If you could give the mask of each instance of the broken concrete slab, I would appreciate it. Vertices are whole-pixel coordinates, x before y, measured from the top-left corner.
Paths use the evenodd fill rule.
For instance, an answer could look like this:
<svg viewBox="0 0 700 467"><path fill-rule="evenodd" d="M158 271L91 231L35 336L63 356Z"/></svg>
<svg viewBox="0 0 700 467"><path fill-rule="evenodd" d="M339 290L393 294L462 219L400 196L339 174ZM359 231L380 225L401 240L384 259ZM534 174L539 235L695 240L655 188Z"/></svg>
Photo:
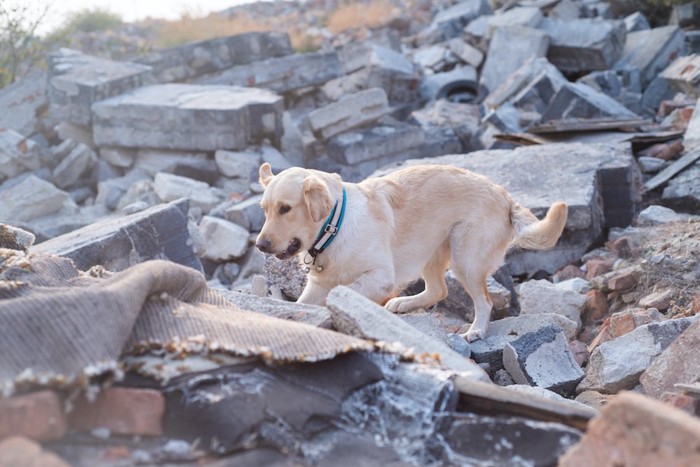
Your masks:
<svg viewBox="0 0 700 467"><path fill-rule="evenodd" d="M641 13L641 12L637 11L629 15L624 18L625 26L628 33L639 31L648 30L650 29L650 25L646 17Z"/></svg>
<svg viewBox="0 0 700 467"><path fill-rule="evenodd" d="M215 152L215 160L220 172L227 177L238 178L249 180L252 174L257 171L261 159L259 153L251 150L234 152L234 151L219 150Z"/></svg>
<svg viewBox="0 0 700 467"><path fill-rule="evenodd" d="M692 212L700 208L700 162L696 161L688 168L673 178L664 189L662 195L662 203L672 208L682 211L688 211ZM665 170L659 174L664 174Z"/></svg>
<svg viewBox="0 0 700 467"><path fill-rule="evenodd" d="M155 192L162 201L167 202L173 201L182 198L186 198L190 199L192 205L201 208L204 213L208 213L217 205L226 199L226 194L217 188L209 186L207 183L181 176L162 172L157 174L154 179L153 188Z"/></svg>
<svg viewBox="0 0 700 467"><path fill-rule="evenodd" d="M523 64L533 58L544 57L548 50L550 39L544 32L536 29L518 26L503 26L496 29L490 42L488 52L480 76L480 85L489 90L495 89Z"/></svg>
<svg viewBox="0 0 700 467"><path fill-rule="evenodd" d="M260 203L263 195L256 195L225 209L224 214L225 219L238 225L251 232L260 232L265 221L265 214Z"/></svg>
<svg viewBox="0 0 700 467"><path fill-rule="evenodd" d="M166 259L201 271L201 264L194 252L187 223L188 202L184 199L176 202L159 205L127 216L105 219L69 233L59 236L35 245L28 249L30 253L64 256L72 259L79 270L85 271L93 266L100 265L111 271L119 271L149 259Z"/></svg>
<svg viewBox="0 0 700 467"><path fill-rule="evenodd" d="M517 383L541 387L562 395L572 395L579 381L584 377L584 373L576 361L568 346L568 341L560 327L548 326L537 331L525 334L514 340L507 343L503 352L503 364L505 368Z"/></svg>
<svg viewBox="0 0 700 467"><path fill-rule="evenodd" d="M605 118L615 119L638 118L636 114L614 99L582 83L565 83L551 100L549 106L542 116L542 123L554 120L594 119Z"/></svg>
<svg viewBox="0 0 700 467"><path fill-rule="evenodd" d="M543 17L542 11L538 7L532 6L520 6L505 10L499 10L493 15L488 17L485 39L492 39L494 32L502 27L519 26L530 28L536 28L539 24Z"/></svg>
<svg viewBox="0 0 700 467"><path fill-rule="evenodd" d="M128 147L161 148L165 149L215 151L221 149L241 149L252 143L268 138L276 142L282 135L283 100L281 96L262 89L230 86L211 86L180 84L166 84L141 87L133 91L96 103L93 107L93 127L95 143L99 145Z"/></svg>
<svg viewBox="0 0 700 467"><path fill-rule="evenodd" d="M289 37L286 33L268 32L252 32L196 42L173 48L151 52L136 59L138 63L151 66L156 80L161 83L167 83L188 80L205 74L218 72L237 65L249 64L253 62L286 55L293 53Z"/></svg>
<svg viewBox="0 0 700 467"><path fill-rule="evenodd" d="M228 300L232 302L242 309L264 314L272 317L299 322L322 328L328 329L332 328L331 316L329 310L325 307L302 304L257 296L233 291L222 291L221 294Z"/></svg>
<svg viewBox="0 0 700 467"><path fill-rule="evenodd" d="M125 175L121 177L116 177L106 180L98 182L97 187L97 195L95 199L96 204L104 205L108 210L115 210L120 204L121 199L136 182L148 180L150 184L151 179L149 175L139 169L130 171Z"/></svg>
<svg viewBox="0 0 700 467"><path fill-rule="evenodd" d="M133 165L136 155L134 150L116 147L103 147L99 149L99 157L106 162L115 167L127 169Z"/></svg>
<svg viewBox="0 0 700 467"><path fill-rule="evenodd" d="M7 178L12 178L22 173L37 170L49 160L51 153L47 148L13 130L0 128L0 183Z"/></svg>
<svg viewBox="0 0 700 467"><path fill-rule="evenodd" d="M666 69L673 61L683 53L684 47L684 37L683 32L678 26L666 26L642 31L632 32L628 34L621 58L614 64L613 69L630 71L639 70L641 74L642 84L644 88L662 71Z"/></svg>
<svg viewBox="0 0 700 467"><path fill-rule="evenodd" d="M62 49L49 56L48 98L51 104L51 110L61 120L67 120L75 125L89 126L92 120L91 107L93 103L121 94L152 82L151 67L131 62L119 62L102 58L86 55L78 51L69 49Z"/></svg>
<svg viewBox="0 0 700 467"><path fill-rule="evenodd" d="M437 12L433 18L432 24L442 35L443 39L449 39L461 36L463 28L471 21L483 15L487 15L492 13L492 9L489 2L485 0L465 0Z"/></svg>
<svg viewBox="0 0 700 467"><path fill-rule="evenodd" d="M477 68L482 64L484 57L484 53L479 49L466 42L460 38L455 38L448 41L447 44L449 50L465 63L474 67Z"/></svg>
<svg viewBox="0 0 700 467"><path fill-rule="evenodd" d="M47 90L47 76L45 71L37 70L17 81L8 85L0 90L0 109L4 109L0 114L0 128L13 130L26 137L30 137L39 130L39 114L48 107Z"/></svg>
<svg viewBox="0 0 700 467"><path fill-rule="evenodd" d="M308 120L313 131L324 139L328 139L343 132L374 121L389 112L387 94L382 88L373 88L343 97L338 101L317 109L308 114Z"/></svg>
<svg viewBox="0 0 700 467"><path fill-rule="evenodd" d="M219 73L206 75L191 82L197 84L249 86L266 89L282 94L310 86L319 86L332 79L338 78L342 71L337 52L332 52L315 52L299 54L293 54L280 57L267 59L225 69Z"/></svg>
<svg viewBox="0 0 700 467"><path fill-rule="evenodd" d="M221 262L239 258L243 256L248 248L249 232L242 227L226 220L210 216L204 216L199 224L206 248L203 257L216 262Z"/></svg>
<svg viewBox="0 0 700 467"><path fill-rule="evenodd" d="M580 258L597 240L601 234L603 226L628 226L641 199L639 188L640 174L628 144L602 144L560 143L516 148L512 150L491 150L477 151L462 155L451 155L422 159L407 160L377 172L373 175L382 175L404 167L428 163L451 165L468 169L486 176L507 189L515 199L541 217L554 201L563 200L569 206L569 215L565 232L554 249L547 251L513 251L507 258L513 275L540 270L547 270L551 273ZM564 174L574 174L578 182L574 187L570 182L570 176Z"/></svg>
<svg viewBox="0 0 700 467"><path fill-rule="evenodd" d="M624 22L598 19L586 19L564 20L545 18L537 26L550 36L550 44L547 55L549 61L563 72L586 72L609 69L621 58L627 35Z"/></svg>
<svg viewBox="0 0 700 467"><path fill-rule="evenodd" d="M700 97L700 54L693 54L679 57L660 73L659 77L668 81L674 88L695 98Z"/></svg>
<svg viewBox="0 0 700 467"><path fill-rule="evenodd" d="M52 184L33 175L29 175L22 181L0 191L0 222L12 224L27 222L58 211L64 207L64 203L69 199L69 194L59 189Z"/></svg>
<svg viewBox="0 0 700 467"><path fill-rule="evenodd" d="M635 69L629 71L623 70L619 71L609 70L592 72L578 79L577 82L584 84L614 99L634 113L641 114L644 110L641 103L642 97L642 91L641 74L639 70Z"/></svg>
<svg viewBox="0 0 700 467"><path fill-rule="evenodd" d="M364 88L382 88L386 92L388 100L392 105L413 103L417 98L417 84L420 78L420 71L409 58L403 54L388 48L374 45L370 50L367 59L367 64L364 70L359 73L366 76Z"/></svg>
<svg viewBox="0 0 700 467"><path fill-rule="evenodd" d="M526 89L538 89L537 93L545 105L537 112L542 113L553 96L568 80L563 76L559 70L544 57L530 58L525 62L497 87L492 90L484 100L484 105L490 109L495 109L519 95L526 103L532 100L525 97L532 93ZM549 82L551 89L538 85L539 81Z"/></svg>
<svg viewBox="0 0 700 467"><path fill-rule="evenodd" d="M649 367L656 357L660 354L687 328L695 321L697 317L673 319L641 326L628 333L604 343L597 347L591 355L585 377L578 386L577 391L593 390L605 393L615 393L624 389L631 389L638 384L640 375Z"/></svg>
<svg viewBox="0 0 700 467"><path fill-rule="evenodd" d="M342 332L352 335L359 336L369 339L391 343L398 342L413 350L418 355L424 354L431 355L437 353L442 364L448 368L465 374L469 377L478 380L488 381L488 377L484 371L472 361L461 356L442 343L427 336L403 321L392 313L349 288L344 286L338 286L331 291L327 298L327 305L331 312L334 327Z"/></svg>
<svg viewBox="0 0 700 467"><path fill-rule="evenodd" d="M53 171L52 176L52 180L56 186L64 190L89 185L93 185L91 174L97 165L97 156L91 148L81 143L79 144L63 158Z"/></svg>
<svg viewBox="0 0 700 467"><path fill-rule="evenodd" d="M525 315L543 313L552 313L561 315L581 325L581 315L587 303L586 295L565 288L561 286L563 284L553 284L546 280L530 280L521 284L518 289L518 293L521 315Z"/></svg>

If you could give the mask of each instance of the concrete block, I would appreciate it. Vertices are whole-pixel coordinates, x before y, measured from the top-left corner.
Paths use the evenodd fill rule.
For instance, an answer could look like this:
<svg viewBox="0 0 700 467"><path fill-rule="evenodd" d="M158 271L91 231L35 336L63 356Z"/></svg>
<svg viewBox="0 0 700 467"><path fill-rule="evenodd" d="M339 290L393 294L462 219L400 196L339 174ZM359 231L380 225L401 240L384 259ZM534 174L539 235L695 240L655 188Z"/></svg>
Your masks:
<svg viewBox="0 0 700 467"><path fill-rule="evenodd" d="M494 15L488 16L487 25L484 37L488 40L492 39L494 32L502 27L516 26L520 26L528 28L536 28L543 17L542 11L538 7L530 6L519 6L506 10L497 10Z"/></svg>
<svg viewBox="0 0 700 467"><path fill-rule="evenodd" d="M69 194L59 189L52 184L33 175L29 175L22 181L10 187L2 189L0 193L0 222L11 224L15 224L19 222L27 222L58 211L63 208L64 204L69 199Z"/></svg>
<svg viewBox="0 0 700 467"><path fill-rule="evenodd" d="M669 208L658 205L650 205L639 213L636 220L636 225L641 226L651 226L660 225L668 223L682 221L687 219L687 216L682 215Z"/></svg>
<svg viewBox="0 0 700 467"><path fill-rule="evenodd" d="M96 103L93 107L93 130L96 144L110 146L157 148L196 151L213 151L221 149L241 149L251 143L267 138L277 141L282 133L283 98L267 90L229 86L207 86L183 84L166 84L143 87L128 93Z"/></svg>
<svg viewBox="0 0 700 467"><path fill-rule="evenodd" d="M223 216L229 221L241 226L251 232L260 232L265 221L265 215L260 203L263 195L255 195L226 209Z"/></svg>
<svg viewBox="0 0 700 467"><path fill-rule="evenodd" d="M95 199L95 204L102 205L111 210L115 210L120 204L121 199L126 193L136 182L146 180L151 181L150 176L141 170L133 170L121 177L114 177L97 183L97 195Z"/></svg>
<svg viewBox="0 0 700 467"><path fill-rule="evenodd" d="M418 98L417 87L420 77L420 71L409 58L401 53L388 48L374 45L369 51L366 68L359 73L366 76L364 89L383 88L391 104L410 104Z"/></svg>
<svg viewBox="0 0 700 467"><path fill-rule="evenodd" d="M96 265L101 265L111 271L119 271L149 259L166 259L201 271L201 264L193 250L192 241L187 225L188 202L183 200L174 203L162 204L127 216L104 219L79 229L32 246L28 252L40 254L54 254L72 259L79 270L85 271Z"/></svg>
<svg viewBox="0 0 700 467"><path fill-rule="evenodd" d="M396 122L391 124L378 125L365 129L348 131L331 138L328 142L328 152L331 158L343 164L355 165L370 160L393 156L401 153L405 153L411 149L423 145L425 141L425 134L421 128L411 125Z"/></svg>
<svg viewBox="0 0 700 467"><path fill-rule="evenodd" d="M207 183L172 174L164 173L157 173L154 179L153 189L160 199L164 202L168 202L183 198L189 198L192 206L201 208L204 213L208 213L218 204L222 202L226 199L226 195L220 190L214 187L210 187Z"/></svg>
<svg viewBox="0 0 700 467"><path fill-rule="evenodd" d="M106 162L115 167L122 168L129 168L133 165L136 155L134 150L117 147L104 147L99 149L99 157Z"/></svg>
<svg viewBox="0 0 700 467"><path fill-rule="evenodd" d="M594 350L590 358L585 377L579 385L577 391L594 390L605 393L615 393L622 390L634 388L639 382L639 377L664 350L686 329L695 321L697 317L672 319L656 323L652 323L638 327L632 331L619 337L603 343Z"/></svg>
<svg viewBox="0 0 700 467"><path fill-rule="evenodd" d="M563 72L586 72L611 68L621 57L625 45L626 33L624 22L598 19L586 19L564 20L545 18L540 22L539 26L550 38L550 44L547 55L549 61Z"/></svg>
<svg viewBox="0 0 700 467"><path fill-rule="evenodd" d="M642 86L646 87L659 73L665 69L679 56L683 54L684 46L684 38L683 31L676 26L666 26L647 30L632 32L628 34L621 58L614 64L613 69L630 71L637 70L641 71Z"/></svg>
<svg viewBox="0 0 700 467"><path fill-rule="evenodd" d="M97 156L91 148L83 144L78 144L56 167L53 171L52 175L52 179L55 185L62 189L68 189L88 185L93 185L91 174L97 165Z"/></svg>
<svg viewBox="0 0 700 467"><path fill-rule="evenodd" d="M433 25L442 35L444 39L449 39L461 36L463 28L471 21L483 15L489 15L493 11L489 2L485 0L466 0L453 5L437 12L433 18Z"/></svg>
<svg viewBox="0 0 700 467"><path fill-rule="evenodd" d="M140 63L151 66L156 80L161 83L167 83L188 80L205 74L218 72L237 65L243 65L270 58L282 56L294 53L287 33L267 32L253 32L223 37L191 43L168 49L151 52L136 59Z"/></svg>
<svg viewBox="0 0 700 467"><path fill-rule="evenodd" d="M199 225L200 230L203 236L206 249L204 253L204 258L217 262L227 261L242 257L245 253L248 247L249 232L244 228L227 220L209 216L204 216Z"/></svg>
<svg viewBox="0 0 700 467"><path fill-rule="evenodd" d="M93 103L118 95L150 83L152 78L151 67L131 62L119 62L83 54L79 51L68 49L61 49L49 57L49 72L48 97L51 104L51 110L60 120L66 120L77 125L89 126L91 122L91 107Z"/></svg>
<svg viewBox="0 0 700 467"><path fill-rule="evenodd" d="M0 129L0 183L7 178L12 178L22 173L37 170L48 162L50 155L50 151L45 147L13 130L6 130Z"/></svg>
<svg viewBox="0 0 700 467"><path fill-rule="evenodd" d="M572 395L579 381L584 377L584 372L575 360L569 348L567 338L559 327L549 326L532 333L528 333L506 344L503 354L503 363L505 368L517 383L545 388L561 395Z"/></svg>
<svg viewBox="0 0 700 467"><path fill-rule="evenodd" d="M553 284L546 280L530 280L521 284L518 290L518 294L521 311L521 315L544 313L552 313L559 314L581 325L581 315L585 307L587 300L584 294L563 287L559 284Z"/></svg>
<svg viewBox="0 0 700 467"><path fill-rule="evenodd" d="M683 92L695 98L700 97L700 53L679 57L660 73L660 77L668 81L672 87L679 91Z"/></svg>
<svg viewBox="0 0 700 467"><path fill-rule="evenodd" d="M300 54L293 54L232 67L215 74L210 74L194 80L193 83L203 84L247 86L267 89L281 94L311 86L319 86L332 79L338 78L341 74L342 70L338 54L334 52L316 52Z"/></svg>
<svg viewBox="0 0 700 467"><path fill-rule="evenodd" d="M624 18L625 26L628 33L639 31L648 30L650 29L650 25L646 17L641 13L641 12L637 11L629 15Z"/></svg>
<svg viewBox="0 0 700 467"><path fill-rule="evenodd" d="M523 95L519 99L526 103L536 102L536 95L544 103L548 104L551 99L567 80L556 67L549 63L547 59L543 57L529 59L525 62L498 86L493 89L484 100L484 105L489 109L494 109L507 102L511 102L517 95ZM551 91L546 84L548 80L551 84ZM533 96L532 91L535 91Z"/></svg>
<svg viewBox="0 0 700 467"><path fill-rule="evenodd" d="M700 162L696 162L669 181L662 194L662 203L670 207L682 211L696 212L700 207Z"/></svg>
<svg viewBox="0 0 700 467"><path fill-rule="evenodd" d="M614 99L582 83L565 83L552 99L549 106L542 116L542 122L554 120L577 119L614 118L639 118L636 114Z"/></svg>
<svg viewBox="0 0 700 467"><path fill-rule="evenodd" d="M225 176L235 178L241 178L249 180L252 174L259 168L261 159L259 153L250 150L233 152L235 151L219 150L215 152L215 160L220 173Z"/></svg>
<svg viewBox="0 0 700 467"><path fill-rule="evenodd" d="M31 136L39 130L39 121L40 113L48 107L47 89L47 72L37 70L19 80L0 89L0 109L4 109L0 114L0 128L13 130L26 137Z"/></svg>
<svg viewBox="0 0 700 467"><path fill-rule="evenodd" d="M464 373L469 377L478 380L487 380L488 376L478 365L456 353L444 344L425 335L384 308L344 286L338 286L331 291L327 298L327 305L331 312L331 317L335 328L347 334L389 343L401 343L407 348L412 348L417 355L439 353L441 364L455 371Z"/></svg>
<svg viewBox="0 0 700 467"><path fill-rule="evenodd" d="M449 50L465 63L474 67L477 68L482 64L484 57L484 53L479 49L471 45L460 38L455 38L448 41L447 44Z"/></svg>
<svg viewBox="0 0 700 467"><path fill-rule="evenodd" d="M382 88L373 88L346 96L340 100L315 110L308 114L309 123L313 131L325 140L341 133L368 123L374 122L389 111L387 95Z"/></svg>
<svg viewBox="0 0 700 467"><path fill-rule="evenodd" d="M533 58L544 57L547 53L550 41L549 37L543 32L536 29L518 26L503 26L496 29L491 40L485 62L481 71L480 84L488 90L495 89L523 64Z"/></svg>

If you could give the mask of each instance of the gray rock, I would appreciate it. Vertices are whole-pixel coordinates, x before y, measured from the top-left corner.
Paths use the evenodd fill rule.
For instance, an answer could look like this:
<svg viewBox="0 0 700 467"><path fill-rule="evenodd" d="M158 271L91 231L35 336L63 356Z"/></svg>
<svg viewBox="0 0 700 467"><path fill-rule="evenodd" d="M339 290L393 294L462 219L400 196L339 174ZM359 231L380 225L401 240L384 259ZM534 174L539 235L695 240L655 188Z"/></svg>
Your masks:
<svg viewBox="0 0 700 467"><path fill-rule="evenodd" d="M548 17L563 20L572 20L580 18L582 15L580 3L574 0L561 0L548 10Z"/></svg>
<svg viewBox="0 0 700 467"><path fill-rule="evenodd" d="M487 337L496 336L519 337L527 333L533 332L548 326L557 326L563 330L568 340L574 339L578 332L578 326L576 322L562 315L544 312L546 313L523 315L512 317L508 317L491 322L487 333Z"/></svg>
<svg viewBox="0 0 700 467"><path fill-rule="evenodd" d="M608 69L620 59L625 44L626 32L624 22L598 19L587 19L565 20L546 18L540 22L539 27L550 36L550 44L547 56L551 63L564 72L585 72Z"/></svg>
<svg viewBox="0 0 700 467"><path fill-rule="evenodd" d="M489 2L485 0L465 0L437 12L433 19L433 25L442 35L444 39L449 39L460 36L464 27L471 21L483 15L487 15L492 13L492 9Z"/></svg>
<svg viewBox="0 0 700 467"><path fill-rule="evenodd" d="M265 214L260 204L263 195L255 195L224 210L224 215L225 219L238 225L250 232L260 232L265 221Z"/></svg>
<svg viewBox="0 0 700 467"><path fill-rule="evenodd" d="M38 125L40 113L48 105L47 92L47 79L46 72L37 70L17 81L8 85L0 90L0 109L4 109L0 114L0 128L13 130L26 137L31 136L39 130Z"/></svg>
<svg viewBox="0 0 700 467"><path fill-rule="evenodd" d="M552 99L549 106L542 116L542 122L553 120L612 118L616 119L639 118L636 114L614 99L582 83L565 83Z"/></svg>
<svg viewBox="0 0 700 467"><path fill-rule="evenodd" d="M224 297L235 304L242 309L260 313L277 318L299 322L322 328L331 329L332 325L330 313L326 307L315 306L306 304L301 304L269 298L259 297L249 294L232 291L220 292Z"/></svg>
<svg viewBox="0 0 700 467"><path fill-rule="evenodd" d="M474 309L472 300L457 279L451 270L445 272L445 279L448 290L448 297L439 302L435 306L435 310L446 313L450 313L461 317L470 323L473 319ZM494 305L494 311L501 311L508 310L510 306L511 296L511 292L505 287L498 282L490 275L487 279L487 287L489 295Z"/></svg>
<svg viewBox="0 0 700 467"><path fill-rule="evenodd" d="M449 71L424 76L420 84L419 91L422 98L429 100L442 99L449 98L450 94L460 88L466 88L471 90L475 99L478 86L477 81L477 71L473 66L467 65L457 67Z"/></svg>
<svg viewBox="0 0 700 467"><path fill-rule="evenodd" d="M517 337L502 335L490 335L485 338L470 343L470 357L477 363L486 367L489 374L494 376L499 371L503 370L503 351L508 342L515 339Z"/></svg>
<svg viewBox="0 0 700 467"><path fill-rule="evenodd" d="M103 147L99 149L99 157L114 167L124 168L128 168L133 165L136 155L134 150L116 147Z"/></svg>
<svg viewBox="0 0 700 467"><path fill-rule="evenodd" d="M522 6L504 10L498 10L495 15L488 16L487 25L484 37L488 40L492 38L495 31L502 27L515 26L520 26L528 28L536 28L543 17L540 8L532 6Z"/></svg>
<svg viewBox="0 0 700 467"><path fill-rule="evenodd" d="M518 290L518 294L521 311L521 315L544 313L552 313L562 315L575 322L580 326L581 324L581 315L587 302L586 295L556 285L546 280L530 280L521 284Z"/></svg>
<svg viewBox="0 0 700 467"><path fill-rule="evenodd" d="M270 164L274 173L290 168L295 165L276 148L267 144L263 144L260 149L262 162L266 162ZM254 174L257 175L257 169Z"/></svg>
<svg viewBox="0 0 700 467"><path fill-rule="evenodd" d="M10 225L0 223L0 248L5 249L10 249L23 251L27 251L33 244L36 238L35 235L30 232L24 230Z"/></svg>
<svg viewBox="0 0 700 467"><path fill-rule="evenodd" d="M63 120L54 127L54 129L60 140L66 140L70 139L83 144L97 150L97 147L94 141L92 130L90 126L78 125L65 120Z"/></svg>
<svg viewBox="0 0 700 467"><path fill-rule="evenodd" d="M544 32L536 29L518 26L503 26L496 29L491 40L485 62L481 71L480 84L488 90L494 90L522 65L532 58L544 57L547 53L550 40Z"/></svg>
<svg viewBox="0 0 700 467"><path fill-rule="evenodd" d="M650 29L649 21L641 12L637 11L624 18L625 26L628 32L629 33L633 32L646 30Z"/></svg>
<svg viewBox="0 0 700 467"><path fill-rule="evenodd" d="M659 76L667 81L677 90L685 93L695 98L700 97L700 54L693 54L679 57L669 65L666 69L661 72Z"/></svg>
<svg viewBox="0 0 700 467"><path fill-rule="evenodd" d="M251 150L237 152L222 150L215 151L215 160L220 172L227 177L240 178L249 180L251 176L257 169L260 165L261 161L260 154Z"/></svg>
<svg viewBox="0 0 700 467"><path fill-rule="evenodd" d="M420 72L409 58L400 53L388 48L374 45L370 50L367 58L368 62L364 70L359 72L361 76L365 76L365 83L363 87L368 89L375 88L382 88L386 92L389 103L393 105L402 104L409 104L415 101L418 97L416 86L416 82L419 78Z"/></svg>
<svg viewBox="0 0 700 467"><path fill-rule="evenodd" d="M195 84L250 86L271 90L282 94L299 89L311 86L319 86L332 79L339 77L342 71L337 52L316 52L300 54L293 54L281 57L271 58L225 69L220 73L207 75L193 81Z"/></svg>
<svg viewBox="0 0 700 467"><path fill-rule="evenodd" d="M76 146L55 168L52 175L52 179L55 185L62 189L68 189L86 185L93 185L90 175L97 164L97 156L91 148L81 143Z"/></svg>
<svg viewBox="0 0 700 467"><path fill-rule="evenodd" d="M291 54L293 50L288 35L284 33L270 32L253 32L190 43L182 46L151 52L136 59L137 62L151 66L153 70L153 74L158 82L165 83L188 80L205 74L218 72L237 65L243 65L270 58Z"/></svg>
<svg viewBox="0 0 700 467"><path fill-rule="evenodd" d="M311 129L324 139L328 139L336 135L368 123L374 122L389 111L386 92L380 88L373 88L346 96L338 101L315 110L309 113L308 117Z"/></svg>
<svg viewBox="0 0 700 467"><path fill-rule="evenodd" d="M282 124L283 101L281 97L266 90L229 86L207 86L183 84L150 85L97 103L93 107L93 127L95 142L99 145L131 147L142 147L198 151L214 151L220 149L241 149L249 144L267 138L276 140L281 136Z"/></svg>
<svg viewBox="0 0 700 467"><path fill-rule="evenodd" d="M345 286L338 286L331 291L327 298L327 305L330 310L334 327L342 332L352 335L390 343L398 342L411 349L418 355L439 353L442 365L453 370L464 373L471 378L487 381L488 377L480 367L452 350L446 345L427 336L382 307L374 303Z"/></svg>
<svg viewBox="0 0 700 467"><path fill-rule="evenodd" d="M281 292L284 297L294 301L298 300L306 284L306 274L302 269L300 262L295 259L284 261L278 259L273 256L266 256L262 273L270 290L276 290Z"/></svg>
<svg viewBox="0 0 700 467"><path fill-rule="evenodd" d="M538 112L542 113L558 90L568 81L555 66L543 57L529 59L525 62L497 87L492 90L484 100L485 106L490 109L494 109L508 102L512 102L516 99L524 104L536 103L535 97L543 103L536 106Z"/></svg>
<svg viewBox="0 0 700 467"><path fill-rule="evenodd" d="M457 137L463 151L468 152L479 149L475 136L480 126L480 113L479 106L475 104L467 104L452 102L445 99L440 99L426 105L422 109L412 112L409 121L418 123L427 134L429 140L433 138L434 133L445 134L447 138Z"/></svg>
<svg viewBox="0 0 700 467"><path fill-rule="evenodd" d="M700 207L700 162L697 162L673 178L663 190L662 199L663 203L673 208L692 212Z"/></svg>
<svg viewBox="0 0 700 467"><path fill-rule="evenodd" d="M484 53L479 49L471 45L458 37L448 41L447 44L449 50L465 63L476 68L480 66L484 59Z"/></svg>
<svg viewBox="0 0 700 467"><path fill-rule="evenodd" d="M656 357L660 354L687 328L695 321L697 317L674 319L640 326L628 333L603 343L594 350L590 357L585 377L578 386L577 392L592 390L604 393L615 393L621 390L634 388L639 382L640 375L649 367Z"/></svg>
<svg viewBox="0 0 700 467"><path fill-rule="evenodd" d="M11 178L25 172L38 170L48 158L50 153L45 147L13 130L4 130L0 129L0 183L7 178Z"/></svg>
<svg viewBox="0 0 700 467"><path fill-rule="evenodd" d="M149 83L152 78L151 68L138 63L128 62L119 62L83 54L79 51L67 49L61 49L49 57L49 74L48 97L51 104L51 110L59 119L68 121L77 125L89 126L91 122L91 108L92 104L101 100L124 93Z"/></svg>
<svg viewBox="0 0 700 467"><path fill-rule="evenodd" d="M134 169L143 171L153 176L160 172L166 172L171 173L177 166L181 164L185 165L190 164L196 165L201 161L208 161L207 153L203 152L178 151L163 149L137 149L134 162Z"/></svg>
<svg viewBox="0 0 700 467"><path fill-rule="evenodd" d="M565 395L572 394L578 383L584 376L584 372L576 362L568 346L568 340L560 328L553 326L549 326L534 332L525 334L507 344L504 349L503 356L504 367L517 383L541 387Z"/></svg>
<svg viewBox="0 0 700 467"><path fill-rule="evenodd" d="M677 57L683 53L684 45L683 31L676 26L667 26L646 30L632 32L627 35L626 43L621 58L612 66L616 70L637 70L641 71L642 85L645 87Z"/></svg>
<svg viewBox="0 0 700 467"><path fill-rule="evenodd" d="M422 48L416 51L413 56L413 62L424 68L430 68L435 71L440 71L446 66L446 62L448 59L448 48L446 44L437 44Z"/></svg>
<svg viewBox="0 0 700 467"><path fill-rule="evenodd" d="M653 174L657 173L667 165L667 163L665 160L655 157L640 156L636 159L643 174Z"/></svg>
<svg viewBox="0 0 700 467"><path fill-rule="evenodd" d="M199 227L203 237L206 248L203 257L216 262L221 262L239 258L243 256L248 248L249 232L242 227L226 220L210 216L204 216L200 222Z"/></svg>
<svg viewBox="0 0 700 467"><path fill-rule="evenodd" d="M63 208L64 204L69 198L69 194L57 188L53 184L30 174L20 182L8 188L0 190L0 222L11 224L15 224L19 222L27 222L58 211Z"/></svg>
<svg viewBox="0 0 700 467"><path fill-rule="evenodd" d="M681 221L687 219L687 216L680 215L673 210L669 208L657 205L650 205L638 214L636 224L640 226L651 226Z"/></svg>
<svg viewBox="0 0 700 467"><path fill-rule="evenodd" d="M201 271L201 263L194 253L187 225L188 202L182 200L177 202L159 205L137 213L122 217L105 219L69 233L56 237L33 246L28 252L39 254L54 254L72 259L78 269L86 271L93 266L100 265L111 271L119 271L149 259L166 259Z"/></svg>
<svg viewBox="0 0 700 467"><path fill-rule="evenodd" d="M154 180L153 187L155 192L162 201L167 202L173 201L182 198L186 198L190 199L192 206L201 208L204 213L208 213L218 204L225 200L226 196L222 191L214 187L210 187L207 183L172 174L164 173L157 173Z"/></svg>

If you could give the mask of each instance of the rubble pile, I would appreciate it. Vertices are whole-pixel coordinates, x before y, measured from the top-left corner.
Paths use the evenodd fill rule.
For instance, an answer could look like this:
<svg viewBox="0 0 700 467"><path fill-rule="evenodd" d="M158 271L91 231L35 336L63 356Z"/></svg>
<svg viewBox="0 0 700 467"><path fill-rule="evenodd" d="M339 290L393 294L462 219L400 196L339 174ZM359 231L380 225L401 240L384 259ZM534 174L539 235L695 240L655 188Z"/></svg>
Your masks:
<svg viewBox="0 0 700 467"><path fill-rule="evenodd" d="M89 313L107 310L100 297L113 295L120 275L159 264L166 278L181 268L201 279L201 295L156 279L128 325L120 325L112 347L92 333L90 318L69 322L81 339L95 345L102 360L70 366L72 351L59 361L62 374L36 374L32 365L52 356L53 342L44 342L35 363L0 380L0 464L95 465L189 463L224 455L235 464L396 465L456 464L587 465L616 452L622 465L646 454L653 465L697 458L692 443L676 449L673 439L696 439L700 429L700 367L695 357L700 331L700 60L697 5L678 5L668 24L655 27L640 12L619 16L609 3L576 0L516 1L497 7L485 0L465 0L396 4L396 15L379 28L319 34L323 41L318 51L296 52L285 32L253 32L194 43L115 61L68 48L52 51L48 68L0 90L0 301L2 342L13 342L17 329L45 335L36 319L19 312L31 308L68 317L74 291L96 294L80 301ZM489 176L540 217L554 201L566 201L570 211L564 234L554 249L543 252L513 250L488 284L494 308L487 337L470 344L458 336L474 319L471 301L450 271L445 273L450 295L431 309L395 315L340 286L330 294L326 308L296 304L306 279L298 264L266 257L252 246L264 222L257 169L267 161L276 172L295 165L337 172L347 181L358 181L412 165L430 163L462 167ZM252 347L246 330L211 336L201 330L230 325L226 307L235 308L238 323L266 314L265 323L292 322L299 333L339 335L342 351L284 359L273 356L276 345ZM323 2L277 3L236 7L259 15L291 8L310 19ZM148 326L148 310L162 306L171 311L172 335ZM633 434L642 428L665 446L653 450ZM422 290L420 281L407 287L407 294ZM279 330L282 348L292 335ZM223 306L220 317L206 307ZM13 356L11 368L26 360Z"/></svg>

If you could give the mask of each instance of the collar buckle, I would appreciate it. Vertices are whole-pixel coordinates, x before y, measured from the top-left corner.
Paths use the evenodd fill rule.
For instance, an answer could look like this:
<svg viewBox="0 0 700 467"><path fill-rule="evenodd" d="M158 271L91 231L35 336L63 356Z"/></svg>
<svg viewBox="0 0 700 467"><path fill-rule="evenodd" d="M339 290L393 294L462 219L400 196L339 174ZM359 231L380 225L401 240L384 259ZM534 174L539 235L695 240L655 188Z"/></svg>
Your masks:
<svg viewBox="0 0 700 467"><path fill-rule="evenodd" d="M334 235L338 232L338 227L335 225L329 224L324 228L324 232L329 234Z"/></svg>

